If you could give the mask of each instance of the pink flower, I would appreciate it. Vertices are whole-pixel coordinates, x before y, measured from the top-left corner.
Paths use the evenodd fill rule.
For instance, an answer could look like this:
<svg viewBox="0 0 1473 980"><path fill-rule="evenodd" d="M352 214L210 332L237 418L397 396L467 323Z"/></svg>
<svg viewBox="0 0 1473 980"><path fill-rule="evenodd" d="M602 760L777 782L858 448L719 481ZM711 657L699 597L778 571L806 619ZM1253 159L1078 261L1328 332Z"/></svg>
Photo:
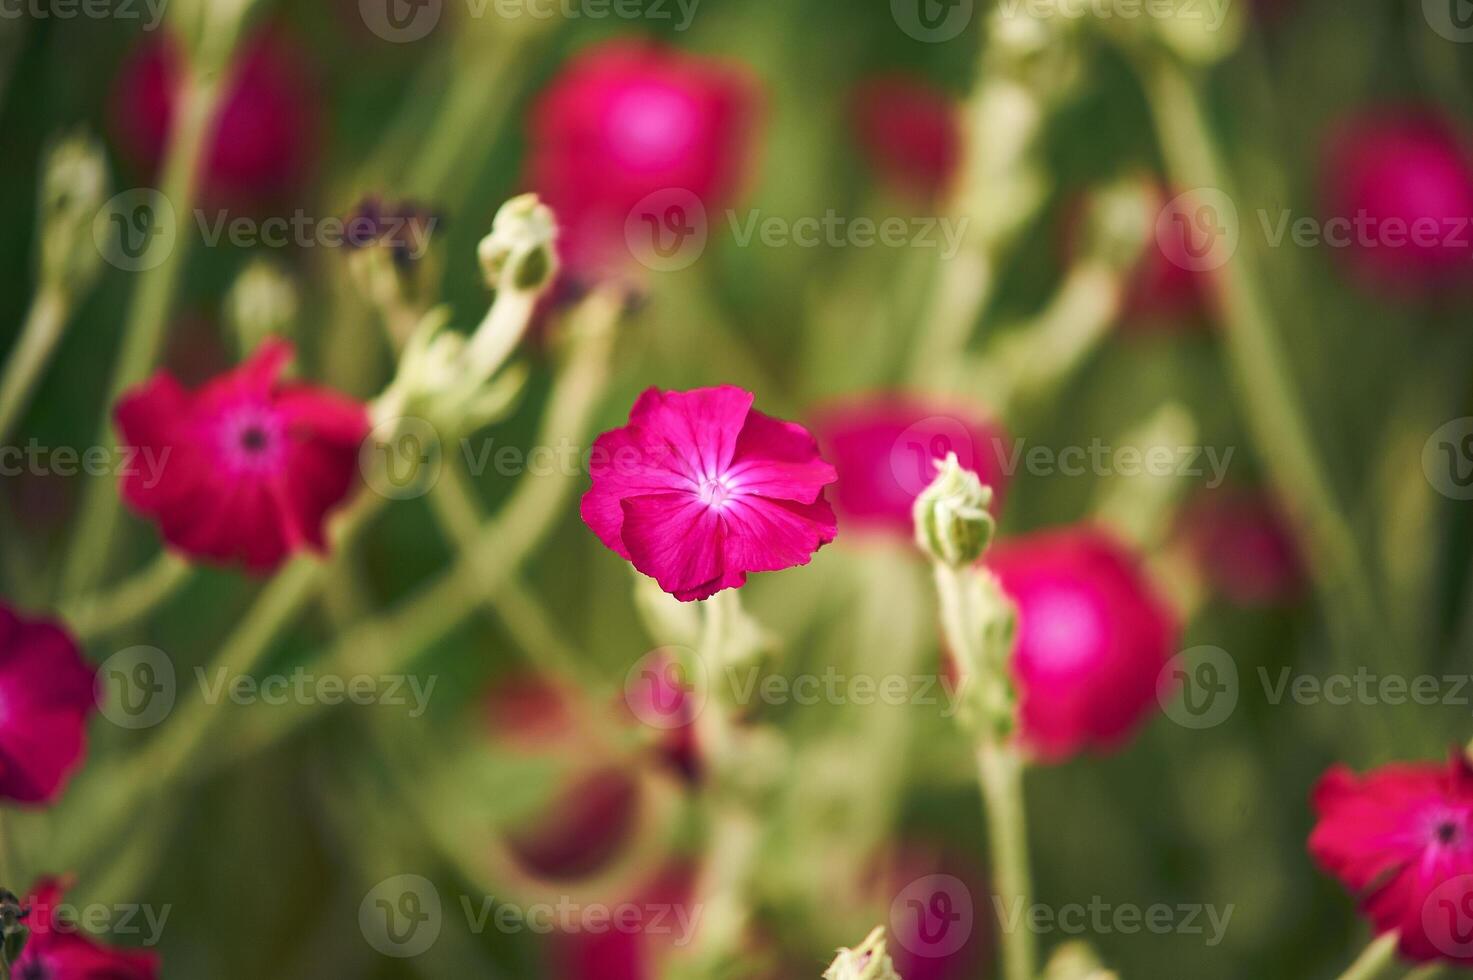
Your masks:
<svg viewBox="0 0 1473 980"><path fill-rule="evenodd" d="M743 586L748 572L774 571L808 563L813 552L836 537L836 521L822 489L836 479L834 468L820 458L814 438L800 425L777 420L752 409L754 395L739 388L725 386L668 393L652 388L642 394L631 410L629 426L603 434L594 445L591 488L582 499L582 520L611 548L681 601L701 600L725 589Z"/></svg>
<svg viewBox="0 0 1473 980"><path fill-rule="evenodd" d="M51 803L81 761L85 751L86 720L96 705L94 670L83 658L73 638L58 624L43 620L25 620L0 603L0 797L26 803Z"/></svg>
<svg viewBox="0 0 1473 980"><path fill-rule="evenodd" d="M316 159L319 124L315 101L317 86L311 76L308 58L284 32L274 30L261 33L246 45L228 83L203 169L206 197L227 205L274 202L288 195L306 180ZM153 174L164 157L175 116L179 88L187 67L179 41L162 33L143 42L125 61L113 90L111 129L124 157L141 170Z"/></svg>
<svg viewBox="0 0 1473 980"><path fill-rule="evenodd" d="M122 492L125 502L139 514L155 521L168 544L194 558L222 563L240 562L256 573L272 570L290 555L307 548L325 552L325 517L347 499L356 482L359 448L370 427L366 407L328 390L279 380L294 351L289 343L270 339L242 366L190 392L164 371L124 395L114 412L125 445L137 450L137 464L123 477Z"/></svg>
<svg viewBox="0 0 1473 980"><path fill-rule="evenodd" d="M1110 750L1120 746L1157 703L1157 678L1176 646L1179 628L1175 615L1158 595L1134 556L1107 533L1086 527L1074 527L998 542L985 558L1019 611L1019 639L1011 670L1020 689L1020 741L1043 761L1059 761L1087 749Z"/></svg>
<svg viewBox="0 0 1473 980"><path fill-rule="evenodd" d="M1309 851L1319 866L1361 898L1361 908L1379 934L1399 930L1401 954L1415 961L1441 959L1466 964L1473 963L1473 769L1456 750L1449 763L1390 764L1359 778L1344 766L1331 767L1316 787L1312 798L1319 819L1309 839Z"/></svg>
<svg viewBox="0 0 1473 980"><path fill-rule="evenodd" d="M664 868L627 899L616 904L619 909L639 909L637 917L621 919L619 927L558 932L552 935L549 976L557 980L656 980L661 974L661 966L675 951L689 946L702 919L699 906L692 907L696 870L686 863L673 863Z"/></svg>
<svg viewBox="0 0 1473 980"><path fill-rule="evenodd" d="M985 874L972 856L955 848L916 838L905 838L883 854L873 886L879 906L872 915L888 927L888 950L899 976L907 980L961 980L988 975L987 965L992 939L990 931L993 903Z"/></svg>
<svg viewBox="0 0 1473 980"><path fill-rule="evenodd" d="M15 980L154 980L158 971L158 956L151 952L137 952L103 946L94 940L76 923L57 916L68 883L54 878L39 880L22 904L30 910L26 921L30 934L22 953L12 968Z"/></svg>
<svg viewBox="0 0 1473 980"><path fill-rule="evenodd" d="M852 115L857 140L872 166L886 183L903 193L929 201L944 195L959 165L962 147L956 100L922 78L903 74L888 74L865 80L855 90L852 102Z"/></svg>
<svg viewBox="0 0 1473 980"><path fill-rule="evenodd" d="M977 472L983 483L995 489L995 512L1008 482L1004 464L1007 459L1006 434L1000 425L987 420L969 408L930 403L905 394L881 394L830 406L821 412L815 428L822 446L837 470L835 502L847 525L912 540L912 506L915 499L936 477L933 461L955 452L962 466Z"/></svg>
<svg viewBox="0 0 1473 980"><path fill-rule="evenodd" d="M755 81L739 68L641 43L618 41L591 47L572 60L539 98L532 113L527 181L556 212L560 225L559 245L566 267L576 280L619 274L632 260L626 240L626 223L644 206L659 220L670 206L687 206L690 195L710 214L733 198L746 172L759 112L759 95ZM701 216L684 214L681 222L694 221Z"/></svg>
<svg viewBox="0 0 1473 980"><path fill-rule="evenodd" d="M1269 494L1261 491L1219 489L1203 493L1184 510L1183 519L1187 544L1196 565L1211 586L1236 605L1251 607L1275 604L1296 599L1305 585L1305 571L1297 545L1285 518Z"/></svg>
<svg viewBox="0 0 1473 980"><path fill-rule="evenodd" d="M572 880L584 877L606 866L629 842L640 814L641 792L637 777L586 724L587 709L575 687L542 676L526 674L503 680L489 693L486 705L492 732L505 749L522 759L538 760L556 768L558 780L549 803L506 829L508 847L522 866L543 879Z"/></svg>
<svg viewBox="0 0 1473 980"><path fill-rule="evenodd" d="M1322 162L1327 244L1335 232L1351 271L1392 293L1422 292L1468 282L1473 243L1462 231L1473 214L1473 163L1465 137L1446 120L1424 109L1400 107L1364 112L1343 122L1326 143ZM1329 224L1338 219L1341 229Z"/></svg>

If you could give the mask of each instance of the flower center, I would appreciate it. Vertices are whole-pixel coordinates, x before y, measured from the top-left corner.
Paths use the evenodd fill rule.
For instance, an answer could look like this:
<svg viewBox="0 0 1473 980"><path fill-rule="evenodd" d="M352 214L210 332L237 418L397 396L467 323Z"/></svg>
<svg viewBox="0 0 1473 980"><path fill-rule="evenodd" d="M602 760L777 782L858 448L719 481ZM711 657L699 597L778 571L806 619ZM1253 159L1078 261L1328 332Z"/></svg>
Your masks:
<svg viewBox="0 0 1473 980"><path fill-rule="evenodd" d="M1436 837L1439 843L1446 845L1451 844L1458 838L1458 827L1451 821L1443 821L1437 825L1435 832Z"/></svg>
<svg viewBox="0 0 1473 980"><path fill-rule="evenodd" d="M284 421L270 405L240 405L221 418L218 445L225 467L236 473L277 473L284 464L286 445Z"/></svg>
<svg viewBox="0 0 1473 980"><path fill-rule="evenodd" d="M710 507L721 509L725 508L733 498L735 494L726 477L719 476L706 479L701 486L700 493L700 498L703 503Z"/></svg>

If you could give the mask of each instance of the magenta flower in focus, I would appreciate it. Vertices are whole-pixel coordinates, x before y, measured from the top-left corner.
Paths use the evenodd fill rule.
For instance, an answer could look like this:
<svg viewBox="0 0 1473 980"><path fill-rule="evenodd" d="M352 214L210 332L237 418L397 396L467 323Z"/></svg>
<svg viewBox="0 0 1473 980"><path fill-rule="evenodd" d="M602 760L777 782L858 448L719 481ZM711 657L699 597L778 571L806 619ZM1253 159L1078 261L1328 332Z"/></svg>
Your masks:
<svg viewBox="0 0 1473 980"><path fill-rule="evenodd" d="M964 407L925 402L905 394L883 394L830 406L820 413L815 427L822 447L837 469L835 504L849 527L895 535L908 543L914 537L912 507L916 498L936 477L935 461L955 452L962 467L974 471L994 492L994 514L1008 482L1004 464L1010 456L1003 427Z"/></svg>
<svg viewBox="0 0 1473 980"><path fill-rule="evenodd" d="M618 41L592 47L573 59L541 95L532 112L527 182L557 214L561 255L567 271L579 282L619 274L631 261L625 226L640 207L648 208L652 219L663 222L667 208L685 204L691 195L710 214L734 198L747 171L761 98L755 82L743 69L721 62L696 58L648 44ZM681 213L682 225L700 216Z"/></svg>
<svg viewBox="0 0 1473 980"><path fill-rule="evenodd" d="M283 31L269 30L248 41L229 81L203 168L204 196L224 206L276 202L300 187L309 176L316 159L319 125L315 96L318 87L311 76L309 58ZM155 173L165 154L177 107L180 85L188 66L180 42L162 32L143 41L125 61L113 90L110 127L123 156L146 174Z"/></svg>
<svg viewBox="0 0 1473 980"><path fill-rule="evenodd" d="M1307 845L1314 860L1360 898L1362 910L1379 934L1399 930L1401 954L1415 961L1445 960L1466 965L1473 962L1473 936L1468 935L1467 912L1473 905L1473 766L1456 750L1449 763L1390 764L1360 777L1338 764L1324 775L1314 791L1313 802L1319 818Z"/></svg>
<svg viewBox="0 0 1473 980"><path fill-rule="evenodd" d="M1231 602L1247 608L1291 601L1299 596L1305 584L1305 571L1299 549L1285 518L1268 492L1219 489L1203 493L1182 512L1187 545L1195 564L1209 584Z"/></svg>
<svg viewBox="0 0 1473 980"><path fill-rule="evenodd" d="M67 883L54 878L46 878L37 882L22 904L31 910L25 922L31 932L21 954L13 967L13 975L19 980L154 980L158 972L158 956L152 952L132 951L103 946L90 937L78 924L58 916L58 909L62 904Z"/></svg>
<svg viewBox="0 0 1473 980"><path fill-rule="evenodd" d="M769 417L753 409L754 395L737 387L723 386L683 392L645 391L632 407L628 426L603 434L595 444L592 463L592 486L581 501L582 520L611 548L681 601L704 599L724 589L742 586L749 572L775 571L808 563L813 552L834 539L838 527L822 488L836 479L833 467L820 458L816 442L804 427Z"/></svg>
<svg viewBox="0 0 1473 980"><path fill-rule="evenodd" d="M928 201L944 196L959 166L962 147L957 105L954 99L922 78L903 74L887 74L862 81L853 94L852 112L856 138L867 158L882 179L899 192Z"/></svg>
<svg viewBox="0 0 1473 980"><path fill-rule="evenodd" d="M52 802L81 761L85 751L87 718L96 706L95 671L83 658L74 640L61 626L47 620L25 620L0 603L0 797L31 804Z"/></svg>
<svg viewBox="0 0 1473 980"><path fill-rule="evenodd" d="M1469 282L1473 243L1466 228L1473 215L1473 160L1465 137L1453 129L1450 122L1425 110L1402 107L1366 112L1343 122L1325 145L1322 162L1326 241L1344 255L1351 270L1389 293L1419 293Z"/></svg>
<svg viewBox="0 0 1473 980"><path fill-rule="evenodd" d="M1020 689L1019 736L1023 746L1042 761L1059 761L1088 749L1106 751L1119 747L1157 704L1157 677L1175 649L1180 628L1175 615L1155 591L1135 556L1106 532L1086 527L1072 527L997 542L984 559L1019 610L1019 638L1011 669Z"/></svg>
<svg viewBox="0 0 1473 980"><path fill-rule="evenodd" d="M190 392L165 371L125 394L114 411L124 445L137 450L135 464L123 475L122 496L131 509L157 523L167 544L193 558L221 563L240 562L253 572L269 572L289 556L304 549L326 551L325 526L327 515L346 500L356 484L360 445L370 429L366 407L329 390L279 380L294 351L289 343L270 339L242 366Z"/></svg>

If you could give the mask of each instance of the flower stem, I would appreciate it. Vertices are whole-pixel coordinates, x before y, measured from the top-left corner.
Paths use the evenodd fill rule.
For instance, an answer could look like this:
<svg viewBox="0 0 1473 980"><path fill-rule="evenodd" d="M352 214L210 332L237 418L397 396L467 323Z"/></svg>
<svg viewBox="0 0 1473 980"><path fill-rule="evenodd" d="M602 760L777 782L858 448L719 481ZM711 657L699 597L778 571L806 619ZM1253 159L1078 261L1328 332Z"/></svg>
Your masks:
<svg viewBox="0 0 1473 980"><path fill-rule="evenodd" d="M0 377L0 445L9 439L43 374L63 333L71 305L64 288L56 283L43 283L33 299L16 345L5 363L4 375Z"/></svg>
<svg viewBox="0 0 1473 980"><path fill-rule="evenodd" d="M1344 973L1340 975L1339 980L1375 980L1388 970L1395 961L1399 935L1393 932L1381 936L1369 945Z"/></svg>
<svg viewBox="0 0 1473 980"><path fill-rule="evenodd" d="M175 594L193 576L194 566L173 552L163 551L145 568L106 592L67 600L61 604L62 615L78 638L84 641L90 641L139 621Z"/></svg>
<svg viewBox="0 0 1473 980"><path fill-rule="evenodd" d="M220 98L219 81L224 72L191 72L181 86L174 133L166 160L161 191L179 223L176 234L155 236L144 258L145 266L133 295L104 408L104 422L98 435L98 445L114 446L108 420L113 406L127 389L144 379L155 363L165 335L173 297L190 251L189 222L198 186L204 150ZM85 594L95 588L105 569L121 503L114 481L98 479L89 484L79 515L61 583L64 595ZM154 265L159 250L163 257Z"/></svg>

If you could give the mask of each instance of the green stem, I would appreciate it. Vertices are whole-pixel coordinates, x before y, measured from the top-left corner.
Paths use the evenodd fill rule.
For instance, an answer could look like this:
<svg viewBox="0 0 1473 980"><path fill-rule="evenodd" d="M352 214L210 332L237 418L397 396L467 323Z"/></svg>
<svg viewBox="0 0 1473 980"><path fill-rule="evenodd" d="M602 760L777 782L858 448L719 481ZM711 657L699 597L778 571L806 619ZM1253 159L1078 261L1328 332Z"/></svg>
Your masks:
<svg viewBox="0 0 1473 980"><path fill-rule="evenodd" d="M144 259L147 270L141 273L125 324L105 405L105 419L97 438L98 445L112 446L110 412L124 392L144 379L155 364L166 332L174 294L190 251L189 223L192 215L203 154L220 97L219 80L224 72L192 72L181 85L174 134L165 164L162 195L174 210L177 234L155 236ZM109 555L121 503L114 481L93 480L84 497L63 576L62 594L75 595L90 592L101 580ZM157 265L152 265L158 250L165 252Z"/></svg>
<svg viewBox="0 0 1473 980"><path fill-rule="evenodd" d="M70 302L64 288L58 284L43 284L34 297L18 340L5 364L4 374L0 379L0 444L4 444L11 436L43 375L62 336L70 310Z"/></svg>
<svg viewBox="0 0 1473 980"><path fill-rule="evenodd" d="M193 575L194 567L173 552L163 550L147 567L105 593L80 597L63 602L61 608L62 616L80 640L90 641L124 628L142 619L175 594Z"/></svg>
<svg viewBox="0 0 1473 980"><path fill-rule="evenodd" d="M1395 961L1399 936L1395 933L1389 933L1379 937L1367 947L1337 980L1375 980L1388 970Z"/></svg>

